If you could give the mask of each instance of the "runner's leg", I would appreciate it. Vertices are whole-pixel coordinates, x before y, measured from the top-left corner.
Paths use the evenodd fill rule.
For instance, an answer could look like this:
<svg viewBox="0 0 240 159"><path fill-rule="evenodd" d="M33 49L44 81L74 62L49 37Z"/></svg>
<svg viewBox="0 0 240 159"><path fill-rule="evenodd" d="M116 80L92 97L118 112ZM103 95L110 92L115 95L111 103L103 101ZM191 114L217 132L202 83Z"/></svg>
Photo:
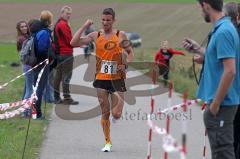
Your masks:
<svg viewBox="0 0 240 159"><path fill-rule="evenodd" d="M103 130L105 138L105 143L108 144L106 143L111 143L110 134L110 123L109 119L110 113L110 104L108 98L108 93L107 91L103 89L97 88L97 94L101 109L102 112L101 123Z"/></svg>
<svg viewBox="0 0 240 159"><path fill-rule="evenodd" d="M114 118L115 119L119 119L121 118L124 102L124 92L115 92L111 95L112 107L112 115Z"/></svg>

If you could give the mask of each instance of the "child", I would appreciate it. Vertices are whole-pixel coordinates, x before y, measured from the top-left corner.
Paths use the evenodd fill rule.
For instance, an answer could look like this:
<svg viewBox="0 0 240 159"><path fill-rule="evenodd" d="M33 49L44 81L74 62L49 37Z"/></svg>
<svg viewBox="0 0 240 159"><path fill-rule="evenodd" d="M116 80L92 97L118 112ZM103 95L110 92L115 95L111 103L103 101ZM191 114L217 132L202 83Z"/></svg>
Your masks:
<svg viewBox="0 0 240 159"><path fill-rule="evenodd" d="M166 41L162 41L161 46L161 47L158 51L155 56L155 64L157 64L159 69L159 75L163 75L163 79L167 81L169 77L168 76L170 64L170 59L171 59L173 55L183 55L185 54L181 51L175 50L171 48L169 48L168 41L164 40Z"/></svg>

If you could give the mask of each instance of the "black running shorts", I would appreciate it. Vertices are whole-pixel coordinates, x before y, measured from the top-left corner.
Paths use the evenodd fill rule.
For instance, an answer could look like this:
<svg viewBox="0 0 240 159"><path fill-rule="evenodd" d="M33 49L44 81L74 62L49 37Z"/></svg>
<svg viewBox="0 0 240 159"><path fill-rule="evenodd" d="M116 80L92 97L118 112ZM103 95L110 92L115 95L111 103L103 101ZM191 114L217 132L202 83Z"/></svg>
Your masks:
<svg viewBox="0 0 240 159"><path fill-rule="evenodd" d="M124 79L121 79L117 80L96 80L93 82L93 86L96 88L99 88L104 89L110 92L111 93L113 93L117 91L118 92L125 92L126 90L125 83Z"/></svg>

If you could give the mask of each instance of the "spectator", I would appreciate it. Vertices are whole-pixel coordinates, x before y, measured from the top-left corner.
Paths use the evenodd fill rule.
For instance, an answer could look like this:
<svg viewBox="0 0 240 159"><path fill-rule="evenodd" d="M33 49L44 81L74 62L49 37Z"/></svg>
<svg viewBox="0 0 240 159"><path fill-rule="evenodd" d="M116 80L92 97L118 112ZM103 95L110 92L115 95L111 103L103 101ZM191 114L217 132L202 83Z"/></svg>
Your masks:
<svg viewBox="0 0 240 159"><path fill-rule="evenodd" d="M19 53L22 47L23 42L28 39L29 35L30 37L30 32L28 24L26 21L19 21L16 26L17 32L17 50ZM32 71L30 72L25 74L25 84L24 88L23 99L27 99L30 98L33 90L32 88L33 82L33 73ZM23 64L23 71L24 73L31 69L31 66Z"/></svg>
<svg viewBox="0 0 240 159"><path fill-rule="evenodd" d="M161 46L161 47L158 51L155 56L155 64L157 64L159 69L159 75L163 75L163 79L166 80L170 79L169 78L168 76L169 72L170 64L170 59L171 59L173 55L183 55L185 54L181 51L175 50L171 48L169 48L169 44L168 41L164 40L166 41L162 41Z"/></svg>
<svg viewBox="0 0 240 159"><path fill-rule="evenodd" d="M237 29L240 37L240 29L238 25L239 18L240 12L238 12L238 4L234 2L229 2L224 5L224 11L226 16L230 16L232 21L234 25ZM235 116L234 123L234 147L236 158L236 159L240 159L240 107L238 104L238 110Z"/></svg>
<svg viewBox="0 0 240 159"><path fill-rule="evenodd" d="M72 34L71 29L68 23L71 16L72 10L72 8L68 6L64 6L61 10L60 17L56 24L54 28L54 35L55 53L57 56L58 64L56 68L56 73L54 79L54 93L55 103L58 104L62 103L67 105L72 104L70 105L75 105L79 104L79 102L72 99L70 93L70 86L69 86L72 75L74 57L73 56L73 49L71 45L70 46L70 42L72 38ZM60 83L62 82L63 93L64 99L62 100L60 96Z"/></svg>
<svg viewBox="0 0 240 159"><path fill-rule="evenodd" d="M207 23L212 23L213 26L208 37L208 44L206 48L201 47L198 43L193 40L188 38L184 39L182 44L185 49L196 54L193 59L198 63L202 63L203 65L199 86L197 93L197 98L204 100L207 104L204 114L204 123L206 127L210 144L212 155L212 159L235 159L234 147L233 144L234 140L233 133L233 123L235 114L236 114L239 103L239 68L240 46L239 37L236 29L232 23L230 17L224 16L223 10L223 0L198 0L204 18Z"/></svg>
<svg viewBox="0 0 240 159"><path fill-rule="evenodd" d="M43 61L47 59L49 59L49 50L51 50L51 32L49 29L49 28L53 23L53 16L51 12L46 10L44 10L43 12L42 10L40 17L40 21L35 20L35 22L32 26L32 33L35 34L36 38L35 43L35 51L37 59L37 62L38 64ZM38 98L36 102L35 106L37 113L37 119L42 119L43 117L41 109L41 101L42 103L43 92L46 87L48 81L49 73L49 65L46 65L41 78L39 82L39 85L36 93ZM45 64L41 65L34 70L34 82L36 86L37 79L39 74L41 70L44 66L44 65ZM35 29L34 27L35 25Z"/></svg>

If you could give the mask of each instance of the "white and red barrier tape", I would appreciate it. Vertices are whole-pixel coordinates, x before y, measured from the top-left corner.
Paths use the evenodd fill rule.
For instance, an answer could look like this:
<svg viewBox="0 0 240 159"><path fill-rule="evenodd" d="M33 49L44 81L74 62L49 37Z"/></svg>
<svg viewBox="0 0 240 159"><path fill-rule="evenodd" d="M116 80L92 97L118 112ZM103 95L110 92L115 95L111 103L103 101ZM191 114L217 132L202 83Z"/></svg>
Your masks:
<svg viewBox="0 0 240 159"><path fill-rule="evenodd" d="M172 101L173 87L173 82L171 82L173 81L169 82L169 88L168 97L167 108L171 107ZM168 135L170 132L170 117L167 113L166 125L166 129ZM164 155L164 159L168 159L168 154L165 150Z"/></svg>
<svg viewBox="0 0 240 159"><path fill-rule="evenodd" d="M11 118L22 113L26 109L33 106L33 102L36 100L37 100L36 92L41 78L44 70L47 65L49 62L50 61L46 60L44 61L38 65L31 69L31 71L40 65L44 63L46 63L44 67L43 67L38 75L37 82L36 80L36 84L33 88L33 92L30 99L26 99L18 102L8 103L0 104L0 110L3 111L19 106L22 105L24 105L19 108L10 112L6 112L2 114L0 114L0 120ZM14 78L15 80L18 78ZM8 85L7 83L6 86ZM12 79L11 81L13 81Z"/></svg>
<svg viewBox="0 0 240 159"><path fill-rule="evenodd" d="M152 131L153 131L151 127L150 127L149 131L148 142L148 146L147 159L151 159L151 151L152 137ZM150 114L153 114L154 110L154 104L155 100L153 95L151 95L151 100L150 105L151 107ZM152 85L152 89L150 90L153 90L154 85ZM153 82L154 84L154 81Z"/></svg>
<svg viewBox="0 0 240 159"><path fill-rule="evenodd" d="M182 104L175 105L169 108L167 108L163 110L158 112L158 114L162 114L167 113L165 114L172 112L172 111L176 111L178 109L183 107L184 105L184 103L180 103ZM189 106L194 105L192 104L197 104L203 100L199 99L196 99L194 100L188 100L186 105Z"/></svg>
<svg viewBox="0 0 240 159"><path fill-rule="evenodd" d="M161 128L159 127L155 124L153 122L151 119L151 114L149 114L148 117L148 124L150 128L151 128L153 132L158 134L159 135L163 136L163 147L164 151L169 152L167 153L175 152L179 152L181 151L181 147L177 146L179 145L177 144L175 139L169 134L167 134L167 130L165 128Z"/></svg>
<svg viewBox="0 0 240 159"><path fill-rule="evenodd" d="M152 113L148 115L148 124L150 128L151 131L160 135L163 136L163 146L162 144L163 150L167 153L177 152L180 154L180 158L182 159L186 159L186 151L187 153L186 146L186 129L187 125L186 121L183 120L182 127L182 144L180 147L179 145L173 137L169 134L167 130L170 125L168 125L169 123L167 122L167 126L166 130L165 128L161 128L154 124L151 118ZM194 104L197 104L202 101L200 99L192 100L187 100L186 96L185 95L183 102L183 103L167 108L162 111L158 112L158 114L168 113L174 111L178 110L178 109L182 108L185 113L187 110L187 106L190 106ZM205 156L206 148L205 139L204 141L204 154ZM206 104L207 103L203 103L202 107L202 111L205 108ZM170 99L169 102L171 101ZM205 159L205 157L203 158ZM152 137L152 134L151 135ZM206 136L205 137L206 139Z"/></svg>
<svg viewBox="0 0 240 159"><path fill-rule="evenodd" d="M10 109L23 105L29 100L31 99L29 98L30 99L25 99L21 101L9 103L6 103L0 104L0 111L5 111L9 109Z"/></svg>
<svg viewBox="0 0 240 159"><path fill-rule="evenodd" d="M187 93L184 94L183 99L183 103L177 105L171 106L173 89L173 84L174 83L170 82L169 89L169 93L168 97L167 108L165 108L161 111L157 112L158 115L165 114L167 114L166 127L166 129L158 127L152 122L151 117L154 111L154 103L155 101L153 96L151 96L151 110L149 115L148 116L148 124L150 128L149 131L148 142L148 146L147 159L151 159L151 153L152 133L154 132L162 136L163 136L163 144L162 146L164 151L164 155L163 157L164 159L168 159L168 153L174 152L178 152L180 155L180 159L186 159L187 149L186 145L187 137L187 121L183 120L182 121L182 142L181 146L178 145L176 141L170 134L170 119L168 113L175 111L181 108L184 113L188 112L187 111L188 106L192 106L191 105L200 103L202 100L198 99L194 100L187 100ZM152 80L153 83L152 86L156 85L157 77L156 69L153 69ZM204 155L203 159L205 159L206 149L206 133L205 131L204 146L204 150L203 155ZM202 110L205 109L206 103L203 103L202 108Z"/></svg>
<svg viewBox="0 0 240 159"><path fill-rule="evenodd" d="M205 127L204 133L203 146L203 159L206 159L206 149L207 151L206 147L206 143L207 131ZM202 108L202 113L204 113L206 107L206 103L203 104L201 110Z"/></svg>
<svg viewBox="0 0 240 159"><path fill-rule="evenodd" d="M2 114L0 114L0 120L11 118L17 115L19 115L23 112L25 112L23 111L31 106L31 102L33 101L29 100L24 104L24 105L17 109L10 112L6 112Z"/></svg>
<svg viewBox="0 0 240 159"><path fill-rule="evenodd" d="M182 120L182 148L180 154L180 158L182 159L186 159L187 149L186 142L187 144L187 120ZM183 106L182 108L184 113L187 113L187 107L188 109L187 104L187 99L188 95L186 91L183 96Z"/></svg>
<svg viewBox="0 0 240 159"><path fill-rule="evenodd" d="M37 65L30 69L26 72L25 72L20 75L19 75L8 82L7 82L2 85L0 85L0 90L7 86L8 84L14 82L15 81L26 74L32 71L44 63L48 63L48 59L45 60Z"/></svg>

